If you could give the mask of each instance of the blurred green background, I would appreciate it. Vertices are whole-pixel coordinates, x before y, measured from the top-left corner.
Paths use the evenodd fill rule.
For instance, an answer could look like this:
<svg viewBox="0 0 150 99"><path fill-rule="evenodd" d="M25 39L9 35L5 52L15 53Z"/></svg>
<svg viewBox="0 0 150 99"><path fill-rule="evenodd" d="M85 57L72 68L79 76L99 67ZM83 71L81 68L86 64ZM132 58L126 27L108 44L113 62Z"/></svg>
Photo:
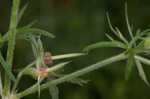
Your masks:
<svg viewBox="0 0 150 99"><path fill-rule="evenodd" d="M110 30L107 23L106 17L106 13L108 10L113 25L118 27L122 31L124 35L128 38L128 34L125 22L124 11L124 0L21 0L21 6L28 2L29 6L25 13L25 14L19 27L23 26L27 24L33 20L38 20L38 23L33 26L36 27L41 28L53 33L57 37L54 39L50 39L45 37L41 37L44 44L45 51L51 51L55 55L76 52L81 52L84 47L90 44L100 41L108 40L105 35L106 32L117 39ZM83 76L81 78L90 80L90 82L82 87L76 85L65 83L59 85L60 93L60 99L150 99L150 88L144 84L138 75L136 68L132 71L132 75L129 81L124 81L124 76L125 60L120 62L111 64L106 67L92 72ZM135 30L138 28L143 29L150 27L150 0L128 0L128 10L130 22L132 23ZM97 49L91 52L88 56L84 57L74 58L70 60L74 61L64 70L66 73L70 73L95 63L106 58L119 53L123 51L121 49L113 48L100 48L102 49ZM21 68L26 65L32 60L34 59L30 45L26 41L22 40L17 40L16 44L15 57L14 64L16 68ZM9 25L10 11L12 4L12 0L1 0L0 7L0 31L3 35L8 29ZM34 80L27 76L26 76L21 80L23 81L20 85L19 89L23 90L35 82ZM41 99L51 99L47 89L41 92ZM23 98L24 99L38 99L37 93L30 95ZM150 79L150 66L144 66L148 79ZM6 52L7 42L3 51L6 56Z"/></svg>

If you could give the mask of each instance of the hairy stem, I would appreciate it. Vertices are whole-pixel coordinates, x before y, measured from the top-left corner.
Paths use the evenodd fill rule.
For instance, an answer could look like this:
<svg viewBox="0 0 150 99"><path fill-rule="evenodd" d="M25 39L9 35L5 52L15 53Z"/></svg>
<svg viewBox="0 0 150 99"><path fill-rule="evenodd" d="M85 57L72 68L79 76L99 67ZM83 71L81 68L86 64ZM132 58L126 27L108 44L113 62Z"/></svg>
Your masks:
<svg viewBox="0 0 150 99"><path fill-rule="evenodd" d="M21 0L13 0L13 4L11 14L10 24L9 33L9 40L8 45L7 56L7 60L6 61L10 69L12 66L13 56L15 45L15 38L16 34L17 20L19 5L19 1ZM6 73L5 80L5 84L4 88L6 93L9 92L10 86L10 80L7 74Z"/></svg>
<svg viewBox="0 0 150 99"><path fill-rule="evenodd" d="M120 54L116 56L106 59L95 64L82 69L73 73L69 74L65 76L52 81L46 83L40 86L41 91L42 90L48 88L48 87L56 85L72 79L87 73L91 71L95 70L99 68L101 68L105 66L114 62L116 62L127 58L127 56L124 52L123 54ZM17 96L18 97L20 98L33 93L37 91L38 91L38 85L36 84L31 87L22 92L18 93Z"/></svg>

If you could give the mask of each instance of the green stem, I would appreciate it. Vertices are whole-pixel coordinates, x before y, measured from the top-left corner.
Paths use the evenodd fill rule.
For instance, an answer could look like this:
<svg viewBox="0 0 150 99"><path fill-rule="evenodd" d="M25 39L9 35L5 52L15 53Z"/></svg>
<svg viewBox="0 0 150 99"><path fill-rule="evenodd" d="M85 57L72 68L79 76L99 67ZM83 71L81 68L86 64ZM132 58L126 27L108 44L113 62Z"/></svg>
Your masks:
<svg viewBox="0 0 150 99"><path fill-rule="evenodd" d="M87 73L91 71L95 70L99 68L101 68L105 66L114 62L116 62L127 58L127 55L123 53L124 54L120 54L116 56L106 59L95 64L88 67L82 69L73 73L67 75L63 77L57 79L50 82L44 83L46 84L41 85L40 89L42 90L51 86L53 86L64 82L72 79ZM31 87L22 92L17 94L17 98L18 97L20 98L33 93L37 91L38 89L38 85L36 84Z"/></svg>
<svg viewBox="0 0 150 99"><path fill-rule="evenodd" d="M68 54L60 55L52 56L52 60L55 60L67 58L71 58L81 56L85 54L83 53L70 53L72 54Z"/></svg>
<svg viewBox="0 0 150 99"><path fill-rule="evenodd" d="M136 55L135 58L136 59L140 61L145 64L150 65L150 60L140 56Z"/></svg>
<svg viewBox="0 0 150 99"><path fill-rule="evenodd" d="M1 77L1 71L0 74L0 94L2 97L3 85Z"/></svg>
<svg viewBox="0 0 150 99"><path fill-rule="evenodd" d="M19 5L19 1L21 0L13 0L13 4L11 14L10 26L9 31L9 40L8 44L7 57L6 63L7 63L10 69L12 66L13 56L15 45L15 38L16 34L17 20ZM8 93L10 88L10 80L7 74L6 73L5 80L5 84L4 88L6 93Z"/></svg>

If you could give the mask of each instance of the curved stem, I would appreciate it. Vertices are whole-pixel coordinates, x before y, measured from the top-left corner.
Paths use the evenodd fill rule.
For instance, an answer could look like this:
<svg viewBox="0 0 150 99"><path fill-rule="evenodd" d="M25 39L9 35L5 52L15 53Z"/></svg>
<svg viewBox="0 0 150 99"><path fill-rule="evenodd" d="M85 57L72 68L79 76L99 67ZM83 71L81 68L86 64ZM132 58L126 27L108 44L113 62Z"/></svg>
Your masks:
<svg viewBox="0 0 150 99"><path fill-rule="evenodd" d="M73 73L67 75L63 77L57 79L50 82L48 82L40 86L41 91L42 90L47 88L51 86L59 84L72 79L87 73L91 71L95 70L99 68L101 68L105 66L114 62L116 62L127 58L127 55L124 53L117 55L104 60L92 65L82 69ZM22 92L18 93L17 96L18 97L20 98L33 93L37 91L38 91L38 85L36 84L31 87Z"/></svg>
<svg viewBox="0 0 150 99"><path fill-rule="evenodd" d="M9 31L9 40L7 54L7 60L6 61L10 69L12 66L13 56L15 45L15 37L16 33L17 21L18 12L19 6L19 1L21 0L13 0L13 4L11 14L10 26ZM5 84L4 88L6 92L8 92L10 88L10 80L7 74L6 73L5 80Z"/></svg>
<svg viewBox="0 0 150 99"><path fill-rule="evenodd" d="M125 4L125 14L126 24L129 32L129 36L130 34L132 41L134 38L131 27L129 21L128 16L127 5L127 1Z"/></svg>

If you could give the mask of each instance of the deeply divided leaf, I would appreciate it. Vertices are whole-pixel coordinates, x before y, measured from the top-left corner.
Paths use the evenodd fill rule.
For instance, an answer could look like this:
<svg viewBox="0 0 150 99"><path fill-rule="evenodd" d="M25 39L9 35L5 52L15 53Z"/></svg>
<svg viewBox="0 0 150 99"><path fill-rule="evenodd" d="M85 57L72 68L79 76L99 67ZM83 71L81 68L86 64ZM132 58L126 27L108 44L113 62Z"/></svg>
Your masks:
<svg viewBox="0 0 150 99"><path fill-rule="evenodd" d="M24 5L21 9L18 16L18 23L19 23L24 13L28 6L28 3Z"/></svg>
<svg viewBox="0 0 150 99"><path fill-rule="evenodd" d="M106 47L117 47L124 48L124 49L128 47L124 44L118 41L112 41L106 42L108 41L104 42L99 42L88 46L83 49L83 51L86 51L84 52L89 51L97 48Z"/></svg>
<svg viewBox="0 0 150 99"><path fill-rule="evenodd" d="M30 26L31 25L27 26L17 29L16 38L21 39L25 39L30 36L32 35L39 36L39 35L46 36L52 38L56 37L51 33L47 31L37 28L29 28ZM7 41L9 39L8 36L9 33L7 32L3 37L3 41Z"/></svg>
<svg viewBox="0 0 150 99"><path fill-rule="evenodd" d="M125 3L125 15L126 23L129 33L130 37L131 35L132 40L134 36L133 35L130 23L129 24L128 14L127 7L127 3Z"/></svg>
<svg viewBox="0 0 150 99"><path fill-rule="evenodd" d="M30 35L28 34L37 35L41 35L46 36L52 38L56 37L51 33L47 31L37 28L21 28L17 30L17 37L21 38L25 38L26 37Z"/></svg>

